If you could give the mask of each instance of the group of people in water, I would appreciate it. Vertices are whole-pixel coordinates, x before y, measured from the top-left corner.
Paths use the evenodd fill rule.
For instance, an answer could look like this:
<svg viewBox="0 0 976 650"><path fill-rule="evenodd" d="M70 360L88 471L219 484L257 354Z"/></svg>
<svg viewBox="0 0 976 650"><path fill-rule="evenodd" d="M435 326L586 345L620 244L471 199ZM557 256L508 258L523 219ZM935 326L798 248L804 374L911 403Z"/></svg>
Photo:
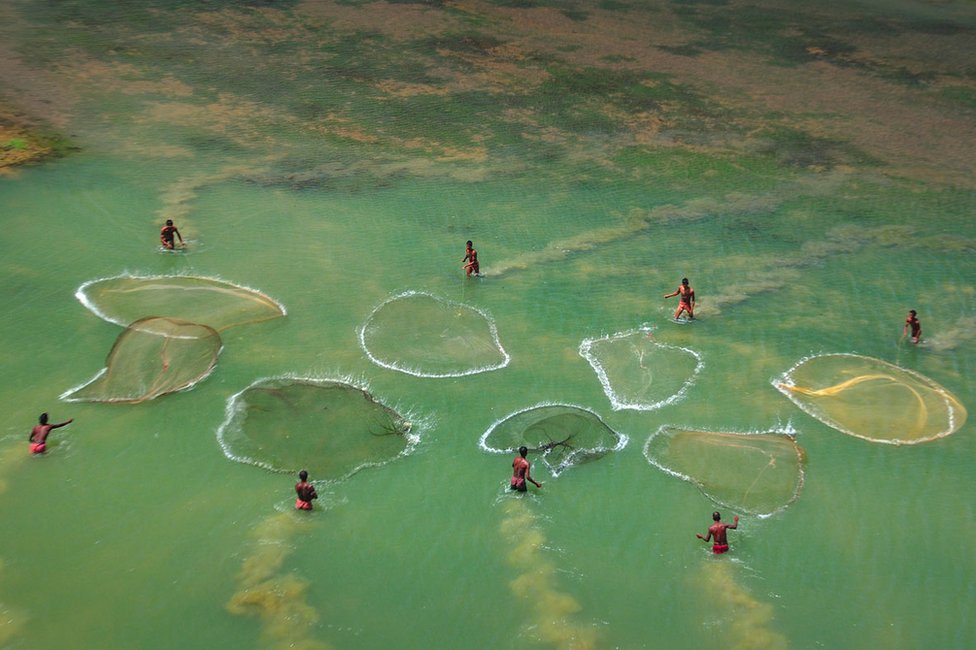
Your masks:
<svg viewBox="0 0 976 650"><path fill-rule="evenodd" d="M539 488L543 485L531 477L531 464L527 458L528 448L522 445L512 463L513 471L509 489L519 492L527 492L529 482ZM737 528L739 517L734 515L732 524L722 523L720 512L712 513L713 522L706 535L696 534L699 539L713 543L712 552L719 555L728 551L727 530ZM43 454L47 448L46 442L51 430L69 425L73 419L53 424L49 423L49 413L42 413L39 417L39 423L33 427L29 437L31 454ZM695 300L695 290L690 286L688 278L683 278L675 291L664 295L665 299L679 296L679 302L673 318L678 321L683 313L687 314L687 320L694 320ZM308 471L301 470L295 488L296 496L295 509L309 511L313 509L312 501L318 498L314 485L308 481ZM175 250L177 238L181 247L186 246L181 234L171 219L166 221L160 232L160 243L165 250ZM468 239L462 264L467 276L480 276L480 265L472 241ZM920 342L922 331L916 310L912 309L906 318L903 330L903 338L911 332L911 341L916 344Z"/></svg>

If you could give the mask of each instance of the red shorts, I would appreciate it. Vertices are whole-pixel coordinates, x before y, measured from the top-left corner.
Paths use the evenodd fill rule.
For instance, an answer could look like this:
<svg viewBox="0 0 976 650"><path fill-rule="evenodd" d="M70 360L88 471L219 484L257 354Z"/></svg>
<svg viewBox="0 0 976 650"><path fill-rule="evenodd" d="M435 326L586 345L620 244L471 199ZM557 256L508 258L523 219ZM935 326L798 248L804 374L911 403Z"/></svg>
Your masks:
<svg viewBox="0 0 976 650"><path fill-rule="evenodd" d="M299 510L312 510L313 508L311 501L305 501L296 497L295 508Z"/></svg>
<svg viewBox="0 0 976 650"><path fill-rule="evenodd" d="M687 311L689 313L693 313L693 306L688 303L684 301L680 301L677 310L679 312L683 310Z"/></svg>
<svg viewBox="0 0 976 650"><path fill-rule="evenodd" d="M712 550L714 554L721 554L725 553L729 551L729 544L713 544Z"/></svg>
<svg viewBox="0 0 976 650"><path fill-rule="evenodd" d="M31 443L30 448L32 454L40 454L46 452L46 443Z"/></svg>

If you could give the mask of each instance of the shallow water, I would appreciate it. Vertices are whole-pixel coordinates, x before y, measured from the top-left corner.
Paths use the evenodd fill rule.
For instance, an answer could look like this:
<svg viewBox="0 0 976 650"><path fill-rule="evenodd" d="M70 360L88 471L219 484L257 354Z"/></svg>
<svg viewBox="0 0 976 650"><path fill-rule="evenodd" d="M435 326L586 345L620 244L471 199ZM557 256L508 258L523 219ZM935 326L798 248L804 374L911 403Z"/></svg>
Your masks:
<svg viewBox="0 0 976 650"><path fill-rule="evenodd" d="M0 385L0 648L164 648L697 647L722 641L735 647L966 648L976 645L972 494L976 422L940 440L909 446L881 445L844 435L802 412L770 384L801 359L819 353L856 353L893 363L933 379L972 411L976 402L976 189L974 172L976 11L972 4L661 2L368 2L200 3L166 0L119 10L117 3L16 1L0 7L0 100L70 135L80 150L64 159L0 175L3 379ZM287 307L287 317L225 330L218 367L193 389L136 405L58 402L58 396L97 373L122 328L98 318L73 297L82 283L123 274L208 276L260 290ZM319 487L320 500L310 517L291 512L295 477L227 460L216 437L229 399L259 378L284 375L353 382L410 420L421 440L411 455ZM698 488L652 467L641 450L662 425L728 433L792 428L806 453L805 481L796 502L769 518L743 516L729 555L716 560L698 540L716 506ZM378 304L412 290L470 306L491 318L510 362L500 370L452 378L417 377L372 363L359 345L359 331ZM540 461L532 466L544 488L519 498L507 494L510 458L482 451L477 441L494 424L533 405L555 403L587 408L630 441L625 448L551 478ZM579 344L642 327L662 344L693 350L704 364L680 399L651 411L615 410ZM25 437L40 411L74 424L53 432L47 457L29 458ZM696 288L700 319L689 326L669 322L677 303L663 299L686 276ZM191 244L183 253L161 253L155 232L171 217ZM484 277L465 279L460 264L467 238L476 244ZM914 307L923 323L923 345L900 341L903 318Z"/></svg>

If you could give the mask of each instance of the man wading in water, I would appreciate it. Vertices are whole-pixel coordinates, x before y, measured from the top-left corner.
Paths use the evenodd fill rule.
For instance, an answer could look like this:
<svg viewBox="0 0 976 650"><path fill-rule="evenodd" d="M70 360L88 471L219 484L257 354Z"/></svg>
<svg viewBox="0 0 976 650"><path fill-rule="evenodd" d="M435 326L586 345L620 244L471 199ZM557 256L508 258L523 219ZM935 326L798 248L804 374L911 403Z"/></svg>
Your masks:
<svg viewBox="0 0 976 650"><path fill-rule="evenodd" d="M533 483L538 489L543 486L533 479L530 474L530 464L526 457L528 451L527 447L523 446L519 448L519 455L512 462L513 472L510 488L520 492L527 492L527 481Z"/></svg>
<svg viewBox="0 0 976 650"><path fill-rule="evenodd" d="M722 554L728 552L729 548L726 533L727 529L736 529L739 519L738 515L734 516L734 523L730 525L722 523L720 514L717 510L712 516L715 523L709 527L707 536L696 534L697 538L701 539L707 542L713 540L713 545L712 550L714 554Z"/></svg>

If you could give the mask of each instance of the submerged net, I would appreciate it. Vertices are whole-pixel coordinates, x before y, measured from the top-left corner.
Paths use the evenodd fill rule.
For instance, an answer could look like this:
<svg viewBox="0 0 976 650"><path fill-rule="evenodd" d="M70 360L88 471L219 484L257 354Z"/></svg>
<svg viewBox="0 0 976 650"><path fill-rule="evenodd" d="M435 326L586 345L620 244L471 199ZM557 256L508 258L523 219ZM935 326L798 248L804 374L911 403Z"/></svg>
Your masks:
<svg viewBox="0 0 976 650"><path fill-rule="evenodd" d="M933 440L953 433L963 425L967 416L966 410L953 394L927 377L878 359L852 354L829 354L803 359L773 384L802 409L829 426L847 434L875 442L894 444L913 444Z"/></svg>
<svg viewBox="0 0 976 650"><path fill-rule="evenodd" d="M495 453L516 453L520 446L527 446L532 454L539 454L554 477L569 467L600 458L609 452L621 449L626 445L627 438L610 428L593 412L579 407L566 405L543 405L517 412L494 424L483 434L480 444L483 449Z"/></svg>
<svg viewBox="0 0 976 650"><path fill-rule="evenodd" d="M668 427L661 427L646 443L644 453L650 463L670 474L696 484L712 501L736 510L757 515L770 515L790 504L796 499L803 483L805 454L792 435L778 432L754 433L709 432Z"/></svg>
<svg viewBox="0 0 976 650"><path fill-rule="evenodd" d="M220 336L215 330L207 326L170 318L149 317L134 322L119 335L106 360L106 367L88 383L64 393L61 398L68 401L119 402L137 403L191 387L206 377L215 366L222 347Z"/></svg>
<svg viewBox="0 0 976 650"><path fill-rule="evenodd" d="M257 291L212 278L189 276L167 276L145 277L127 275L84 283L77 291L75 296L90 310L103 319L124 326L146 316L163 316L206 325L220 331L236 325L264 321L285 315L285 309L270 297Z"/></svg>
<svg viewBox="0 0 976 650"><path fill-rule="evenodd" d="M261 380L229 399L228 417L218 430L218 438L226 456L236 461L258 465L276 471L296 472L306 468L314 479L339 480L367 466L379 465L407 452L417 441L409 432L411 425L395 411L378 402L372 395L363 389L346 383L305 379L280 378Z"/></svg>
<svg viewBox="0 0 976 650"><path fill-rule="evenodd" d="M580 346L579 352L593 367L614 409L653 410L681 399L703 366L699 354L689 349L655 342L649 330L636 330L598 339L585 339Z"/></svg>
<svg viewBox="0 0 976 650"><path fill-rule="evenodd" d="M509 356L500 343L495 325L488 315L475 308L420 292L407 292L396 296L376 308L360 331L361 346L369 358L378 365L420 377L458 377L502 368L508 364Z"/></svg>

